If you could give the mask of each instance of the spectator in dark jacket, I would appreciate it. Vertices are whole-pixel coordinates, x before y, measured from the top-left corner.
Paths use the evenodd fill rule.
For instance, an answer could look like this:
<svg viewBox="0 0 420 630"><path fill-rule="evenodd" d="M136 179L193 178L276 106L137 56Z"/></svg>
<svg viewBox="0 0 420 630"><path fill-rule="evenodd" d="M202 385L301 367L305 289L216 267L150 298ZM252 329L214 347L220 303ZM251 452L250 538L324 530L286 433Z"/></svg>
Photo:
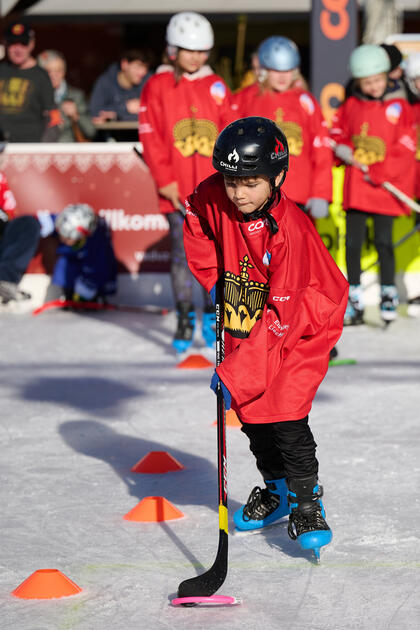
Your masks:
<svg viewBox="0 0 420 630"><path fill-rule="evenodd" d="M90 106L91 115L95 124L113 120L128 121L137 121L139 112L139 97L145 83L151 75L150 68L152 64L151 54L146 50L136 50L132 49L121 54L119 62L111 65L97 80L94 85L91 97Z"/></svg>

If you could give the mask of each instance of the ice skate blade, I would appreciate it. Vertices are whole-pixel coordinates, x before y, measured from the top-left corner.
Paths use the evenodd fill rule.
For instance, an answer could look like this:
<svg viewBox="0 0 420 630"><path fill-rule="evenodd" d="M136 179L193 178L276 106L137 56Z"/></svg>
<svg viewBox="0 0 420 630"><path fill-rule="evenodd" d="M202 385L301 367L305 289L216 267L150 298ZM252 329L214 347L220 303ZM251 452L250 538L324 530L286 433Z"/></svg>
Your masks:
<svg viewBox="0 0 420 630"><path fill-rule="evenodd" d="M381 313L381 318L382 320L386 325L396 320L398 316L396 311L385 311Z"/></svg>
<svg viewBox="0 0 420 630"><path fill-rule="evenodd" d="M214 595L210 596L203 596L181 597L174 598L171 602L171 605L176 606L188 607L197 605L202 604L223 606L228 605L237 605L242 603L242 600L238 599L235 597L219 595Z"/></svg>

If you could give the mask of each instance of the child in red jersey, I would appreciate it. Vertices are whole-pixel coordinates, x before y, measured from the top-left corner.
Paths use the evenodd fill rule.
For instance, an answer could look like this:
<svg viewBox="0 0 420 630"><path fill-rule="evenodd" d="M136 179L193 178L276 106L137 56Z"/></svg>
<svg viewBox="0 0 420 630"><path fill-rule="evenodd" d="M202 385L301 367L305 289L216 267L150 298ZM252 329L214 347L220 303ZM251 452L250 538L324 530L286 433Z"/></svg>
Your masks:
<svg viewBox="0 0 420 630"><path fill-rule="evenodd" d="M313 218L327 217L332 196L332 176L333 156L329 143L328 129L317 100L302 86L302 78L299 73L300 59L299 51L294 42L284 37L272 36L260 43L258 50L259 66L257 82L237 93L235 98L239 116L263 116L274 120L287 137L290 155L290 173L284 185L284 192Z"/></svg>
<svg viewBox="0 0 420 630"><path fill-rule="evenodd" d="M162 66L147 82L141 95L140 112L140 139L143 144L143 155L158 188L160 209L168 218L171 242L171 276L178 317L178 324L172 344L178 352L183 352L192 344L195 324L195 311L192 299L192 279L185 257L182 238L182 202L198 183L213 172L211 157L214 143L220 130L234 118L230 105L230 93L225 83L206 63L213 44L213 33L211 25L205 17L193 12L183 12L172 16L167 29L167 52L171 65ZM214 342L214 310L206 294L203 318L203 338L210 347Z"/></svg>
<svg viewBox="0 0 420 630"><path fill-rule="evenodd" d="M374 240L378 255L380 267L381 317L387 323L397 317L398 296L395 280L395 266L392 233L393 217L410 212L405 205L380 186L373 186L372 182L379 184L388 180L411 197L414 193L415 157L415 133L412 111L399 84L389 79L390 60L384 48L374 45L361 45L353 51L350 58L350 68L354 81L354 88L351 95L337 111L334 117L331 134L336 144L335 152L338 158L347 164L344 186L343 205L346 215L346 259L348 278L350 284L349 299L344 324L353 325L362 323L364 307L361 283L361 250L365 235L367 216L373 217L375 235ZM371 181L366 181L362 169L367 170Z"/></svg>
<svg viewBox="0 0 420 630"><path fill-rule="evenodd" d="M289 156L286 138L273 121L260 117L249 117L232 122L218 137L213 154L213 165L218 172L201 183L187 201L184 241L190 270L211 295L218 277L224 277L224 321L226 357L217 369L211 381L214 390L220 380L227 408L232 407L237 413L267 488L254 488L246 504L235 513L234 520L238 529L254 529L264 527L290 513L289 535L307 549L313 549L318 556L320 547L330 542L332 535L326 521L321 499L322 490L318 484L318 464L315 454L316 445L308 424L308 416L314 396L328 368L329 353L341 334L343 316L347 301L347 283L328 252L311 221L280 189L288 169Z"/></svg>

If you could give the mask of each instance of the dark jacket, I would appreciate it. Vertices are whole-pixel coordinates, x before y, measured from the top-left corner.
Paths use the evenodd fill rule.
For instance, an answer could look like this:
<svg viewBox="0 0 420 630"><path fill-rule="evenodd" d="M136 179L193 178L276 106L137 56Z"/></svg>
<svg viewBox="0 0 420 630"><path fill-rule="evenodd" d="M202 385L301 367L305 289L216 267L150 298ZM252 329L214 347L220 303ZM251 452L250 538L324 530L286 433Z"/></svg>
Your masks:
<svg viewBox="0 0 420 630"><path fill-rule="evenodd" d="M119 65L115 62L98 78L94 85L90 101L90 109L92 117L98 116L100 111L116 111L118 120L133 121L137 121L138 114L130 114L127 110L126 105L126 101L134 98L139 98L144 85L152 73L147 73L138 86L135 86L130 89L125 89L119 85L117 78L119 70Z"/></svg>

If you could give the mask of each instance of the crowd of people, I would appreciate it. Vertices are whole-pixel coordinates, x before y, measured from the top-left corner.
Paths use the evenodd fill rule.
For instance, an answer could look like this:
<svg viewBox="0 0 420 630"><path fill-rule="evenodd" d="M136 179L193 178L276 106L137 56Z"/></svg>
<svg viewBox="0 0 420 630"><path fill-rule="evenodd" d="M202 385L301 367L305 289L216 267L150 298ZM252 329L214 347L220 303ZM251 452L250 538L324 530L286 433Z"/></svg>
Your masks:
<svg viewBox="0 0 420 630"><path fill-rule="evenodd" d="M346 96L329 129L320 107L302 75L300 53L295 43L284 36L272 36L265 39L251 55L251 67L237 92L232 92L222 77L216 75L207 62L214 44L213 28L205 17L189 11L173 15L167 27L164 61L154 72L151 52L144 50L127 49L95 82L88 100L83 91L66 82L66 59L60 51L46 49L35 56L35 32L25 20L10 24L3 34L6 58L0 63L0 129L7 142L81 142L98 138L98 127L107 122L132 121L138 127L144 158L156 183L161 212L167 216L170 231L172 288L178 317L173 342L174 348L181 353L191 347L196 326L196 306L193 302L193 282L185 254L182 236L186 196L213 171L211 160L214 143L219 133L231 122L241 117L260 116L273 120L286 135L290 157L290 169L282 189L313 221L328 216L332 195L332 166L346 163L343 206L346 213L346 259L350 293L344 324L355 325L363 322L364 304L361 280L361 249L365 238L367 217L373 217L375 246L378 252L380 272L380 313L385 322L392 321L397 316L398 297L392 236L393 218L411 211L380 185L388 180L411 197L420 197L416 130L420 123L420 53L413 53L405 60L396 45L358 45L349 58L350 79L346 86ZM202 336L209 346L214 344L214 308L207 292L203 292ZM411 306L415 309L420 300L414 296Z"/></svg>

